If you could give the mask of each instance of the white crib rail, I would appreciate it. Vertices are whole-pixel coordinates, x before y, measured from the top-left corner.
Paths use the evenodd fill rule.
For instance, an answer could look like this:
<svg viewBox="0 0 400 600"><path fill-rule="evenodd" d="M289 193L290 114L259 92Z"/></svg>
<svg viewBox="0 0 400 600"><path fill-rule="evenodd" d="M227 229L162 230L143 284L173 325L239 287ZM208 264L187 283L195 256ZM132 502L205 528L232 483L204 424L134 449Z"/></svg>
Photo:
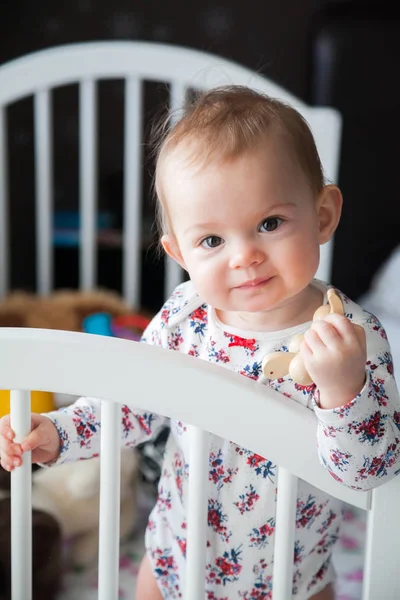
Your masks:
<svg viewBox="0 0 400 600"><path fill-rule="evenodd" d="M124 246L123 263L123 293L126 300L136 309L140 307L141 245L141 236L142 206L141 202L142 186L142 143L142 82L136 77L129 77L126 82L125 107L124 162L124 227L123 242Z"/></svg>
<svg viewBox="0 0 400 600"><path fill-rule="evenodd" d="M315 416L308 410L292 402L284 402L278 393L212 364L158 348L117 339L66 332L0 328L0 383L6 389L15 389L18 385L25 389L52 390L67 393L108 398L102 402L101 482L100 561L100 600L112 600L117 597L118 562L119 448L118 442L119 408L110 399L134 407L140 404L145 409L194 425L190 464L189 491L186 600L203 600L202 591L207 530L208 470L208 430L215 435L233 440L280 465L278 481L278 503L275 542L274 600L286 600L290 587L294 556L293 543L297 477L329 494L370 511L364 593L363 600L396 600L398 596L398 570L397 541L400 536L400 521L397 508L400 497L400 481L398 477L370 493L358 492L346 488L334 480L318 463L315 445L316 425ZM30 470L28 457L22 467L12 472L13 600L30 600L29 593L31 537ZM22 391L12 391L12 425L19 441L29 429L29 393ZM190 383L190 403L185 385L175 386L178 370ZM229 421L222 403L219 407L214 398L229 398ZM254 427L254 413L263 427ZM137 370L137 377L132 377L132 366ZM287 439L297 440L290 448ZM280 435L284 423L286 436ZM155 364L158 377L153 376ZM247 410L243 411L244 396Z"/></svg>
<svg viewBox="0 0 400 600"><path fill-rule="evenodd" d="M273 585L273 600L286 600L291 598L293 583L293 573L296 517L297 495L297 478L286 469L280 467L278 473L277 505L275 531L274 554Z"/></svg>
<svg viewBox="0 0 400 600"><path fill-rule="evenodd" d="M99 535L100 542L99 547L99 600L118 600L119 569L120 491L121 460L120 443L120 431L121 411L119 405L111 402L102 402L101 411L102 424L100 460L100 512Z"/></svg>
<svg viewBox="0 0 400 600"><path fill-rule="evenodd" d="M171 127L175 124L179 117L180 111L185 104L187 91L187 86L183 85L181 81L175 81L171 83L170 92L170 109L172 117L171 120ZM174 289L183 281L183 272L181 267L171 258L167 255L165 267L166 271L164 290L164 294L165 298L169 298Z"/></svg>
<svg viewBox="0 0 400 600"><path fill-rule="evenodd" d="M140 305L140 295L142 170L141 165L142 143L142 82L155 81L167 83L170 89L170 105L173 110L181 108L188 88L206 89L223 84L249 85L292 104L306 117L313 131L327 177L336 182L338 170L341 122L339 114L334 109L310 107L273 82L239 65L203 52L161 44L141 42L96 42L56 47L37 52L0 66L0 299L9 289L9 256L7 222L8 199L7 180L7 163L6 106L31 94L35 99L35 139L37 288L39 293L46 295L53 287L52 207L53 201L51 92L54 88L74 83L80 84L80 208L81 214L79 276L81 289L90 289L97 284L96 212L97 208L97 115L96 82L101 79L121 78L125 80L124 182L123 264L122 273L124 297L134 308ZM164 290L166 298L183 278L183 270L170 260L166 261ZM332 246L331 242L322 248L318 277L329 280Z"/></svg>
<svg viewBox="0 0 400 600"><path fill-rule="evenodd" d="M119 600L119 541L120 497L120 476L121 460L119 431L121 415L120 406L112 402L102 402L102 412L100 502L99 537L101 541L99 545L99 600ZM32 482L30 452L24 455L22 467L14 470L11 475L11 532L12 600L31 600L32 596L32 501L31 486ZM16 435L15 440L20 441L30 432L30 392L25 391L11 390L11 425Z"/></svg>
<svg viewBox="0 0 400 600"><path fill-rule="evenodd" d="M121 414L120 405L103 400L101 408L102 428L101 438L100 509L99 529L98 600L119 600L119 551L121 462L120 443L120 424ZM187 568L185 576L185 600L204 600L205 588L204 574L205 570L207 522L207 488L209 468L208 453L209 433L192 426L187 525ZM32 600L32 514L31 473L30 452L24 456L22 467L13 471L11 477L11 486L12 572L12 600ZM17 441L21 441L30 430L30 392L11 390L11 426L15 432Z"/></svg>
<svg viewBox="0 0 400 600"><path fill-rule="evenodd" d="M192 435L190 451L190 465L188 495L187 530L186 568L185 579L185 600L205 600L205 572L206 556L208 499L207 490L209 474L209 433L192 426Z"/></svg>
<svg viewBox="0 0 400 600"><path fill-rule="evenodd" d="M97 256L96 235L97 227L96 223L97 207L97 117L96 85L93 79L88 78L80 82L80 116L79 120L80 136L80 149L79 153L80 167L80 174L79 178L80 184L79 198L80 204L80 267L79 271L80 277L80 288L84 290L93 289L96 284L97 276Z"/></svg>
<svg viewBox="0 0 400 600"><path fill-rule="evenodd" d="M11 475L11 557L12 579L12 600L31 600L32 596L32 519L31 470L31 460L30 453L26 453L23 458L23 463L21 467L13 471ZM15 442L21 442L31 429L30 408L30 392L11 390L10 403L11 426L15 432Z"/></svg>
<svg viewBox="0 0 400 600"><path fill-rule="evenodd" d="M9 288L9 240L8 229L9 225L8 220L8 171L7 148L7 127L6 112L4 108L0 105L0 171L1 175L0 180L0 300Z"/></svg>
<svg viewBox="0 0 400 600"><path fill-rule="evenodd" d="M372 600L379 599L395 600L399 598L399 560L398 555L400 534L399 525L400 482L398 477L383 486L376 489L372 492L372 504L368 516L363 595L363 600Z"/></svg>
<svg viewBox="0 0 400 600"><path fill-rule="evenodd" d="M52 128L51 97L48 90L42 90L34 96L34 111L35 169L36 205L36 270L37 290L40 295L47 295L53 287L52 250L52 225L53 203L52 168Z"/></svg>

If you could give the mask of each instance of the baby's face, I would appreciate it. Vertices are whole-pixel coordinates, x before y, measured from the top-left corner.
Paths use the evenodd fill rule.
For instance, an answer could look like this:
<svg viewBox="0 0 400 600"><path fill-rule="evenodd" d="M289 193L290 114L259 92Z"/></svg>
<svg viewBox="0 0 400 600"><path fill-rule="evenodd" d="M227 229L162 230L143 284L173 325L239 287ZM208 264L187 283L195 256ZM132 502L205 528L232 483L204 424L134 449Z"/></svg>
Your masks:
<svg viewBox="0 0 400 600"><path fill-rule="evenodd" d="M165 165L163 182L169 216L175 235L165 236L179 261L188 272L196 290L205 301L220 311L255 312L270 311L282 305L305 289L313 278L319 264L319 224L315 198L302 173L295 167L292 160L277 143L227 162L212 162L204 168L197 169L184 163L177 152Z"/></svg>

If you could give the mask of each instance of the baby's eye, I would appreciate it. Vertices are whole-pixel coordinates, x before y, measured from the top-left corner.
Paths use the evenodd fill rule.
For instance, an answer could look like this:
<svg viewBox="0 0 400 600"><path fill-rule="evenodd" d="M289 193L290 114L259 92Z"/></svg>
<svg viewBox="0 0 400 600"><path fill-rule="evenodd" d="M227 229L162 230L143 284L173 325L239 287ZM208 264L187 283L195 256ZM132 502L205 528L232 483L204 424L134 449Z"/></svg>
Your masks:
<svg viewBox="0 0 400 600"><path fill-rule="evenodd" d="M222 242L223 241L221 237L217 236L210 236L208 237L203 239L200 245L205 248L209 248L210 249L218 247Z"/></svg>
<svg viewBox="0 0 400 600"><path fill-rule="evenodd" d="M283 221L283 220L277 217L266 218L261 224L260 227L260 231L264 231L269 232L275 231L280 225Z"/></svg>

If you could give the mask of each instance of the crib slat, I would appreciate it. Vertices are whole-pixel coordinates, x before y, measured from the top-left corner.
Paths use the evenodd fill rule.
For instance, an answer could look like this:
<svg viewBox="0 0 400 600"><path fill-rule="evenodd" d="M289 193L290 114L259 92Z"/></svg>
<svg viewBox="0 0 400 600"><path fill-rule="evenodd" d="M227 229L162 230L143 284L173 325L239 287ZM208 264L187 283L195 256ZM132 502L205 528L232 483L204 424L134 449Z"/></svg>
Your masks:
<svg viewBox="0 0 400 600"><path fill-rule="evenodd" d="M5 295L9 288L9 252L8 229L8 172L7 149L7 132L6 109L0 106L0 171L1 175L0 180L0 301Z"/></svg>
<svg viewBox="0 0 400 600"><path fill-rule="evenodd" d="M123 295L126 301L134 308L138 309L140 305L140 275L141 253L141 230L142 214L141 205L142 183L142 163L141 141L142 133L141 129L142 101L142 84L140 80L134 77L128 77L125 84L125 118L124 141L124 212L123 247L124 251L123 258Z"/></svg>
<svg viewBox="0 0 400 600"><path fill-rule="evenodd" d="M187 531L187 539L185 585L184 600L204 600L205 594L205 574L207 531L208 502L209 452L209 433L196 427L192 427L190 453L190 466L188 492Z"/></svg>
<svg viewBox="0 0 400 600"><path fill-rule="evenodd" d="M43 90L34 95L35 149L36 216L36 268L37 292L41 295L47 295L52 288L53 267L52 236L52 217L53 213L52 198L53 193L52 186L52 154L51 125L52 121L50 95L49 90Z"/></svg>
<svg viewBox="0 0 400 600"><path fill-rule="evenodd" d="M178 285L183 282L183 276L184 274L182 268L173 260L167 255L165 262L165 273L164 296L167 300L171 294ZM180 82L172 82L170 93L170 109L172 113L171 126L175 123L179 116L179 112L185 104L186 94L186 87Z"/></svg>
<svg viewBox="0 0 400 600"><path fill-rule="evenodd" d="M292 597L294 552L297 496L297 478L285 469L279 467L278 476L278 489L276 519L274 553L273 584L273 600L286 600Z"/></svg>
<svg viewBox="0 0 400 600"><path fill-rule="evenodd" d="M374 600L380 598L387 600L397 600L399 596L399 566L398 547L400 536L399 501L400 493L400 478L396 477L391 481L373 490L371 508L368 515L368 519L363 587L363 600Z"/></svg>
<svg viewBox="0 0 400 600"><path fill-rule="evenodd" d="M97 211L97 155L96 150L97 138L96 134L97 112L95 81L91 80L84 80L80 84L80 178L80 288L84 290L93 289L96 283L97 275L96 221Z"/></svg>
<svg viewBox="0 0 400 600"><path fill-rule="evenodd" d="M31 452L24 454L22 466L11 472L11 559L12 581L12 600L32 600L32 510L31 487ZM29 432L31 427L30 414L30 391L11 391L11 402L10 406L11 426L14 430L16 435L15 440L19 443Z"/></svg>
<svg viewBox="0 0 400 600"><path fill-rule="evenodd" d="M121 410L120 405L109 401L103 401L101 405L101 413L102 427L101 432L100 469L100 511L99 534L99 600L118 600L119 558L120 502L121 460L120 435Z"/></svg>

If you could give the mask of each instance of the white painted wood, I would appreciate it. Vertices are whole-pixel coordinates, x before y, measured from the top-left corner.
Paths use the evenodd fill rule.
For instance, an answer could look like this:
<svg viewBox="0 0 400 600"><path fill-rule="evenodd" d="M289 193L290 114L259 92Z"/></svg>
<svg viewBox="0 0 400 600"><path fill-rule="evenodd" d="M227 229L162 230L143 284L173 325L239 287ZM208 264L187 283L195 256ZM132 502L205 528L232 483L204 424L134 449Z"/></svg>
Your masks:
<svg viewBox="0 0 400 600"><path fill-rule="evenodd" d="M298 405L282 403L280 395L236 374L190 357L122 340L61 332L2 329L0 333L0 379L6 388L41 389L106 398L136 406L139 398L142 407L194 425L197 439L193 459L200 469L190 486L198 486L203 477L203 492L206 487L207 437L202 428L247 447L281 465L280 485L285 502L279 509L288 538L278 549L278 564L293 558L292 529L282 515L291 515L296 476L335 496L363 508L369 508L370 494L346 489L332 479L319 464L315 449L316 419L312 412ZM208 53L168 45L143 42L93 42L47 49L0 66L0 169L7 174L5 105L29 95L35 95L38 247L38 289L45 294L52 288L51 218L52 198L51 172L52 166L50 89L80 81L80 196L81 220L80 287L88 290L96 284L96 198L97 194L96 79L126 78L124 181L123 294L135 309L140 302L141 200L142 179L141 158L141 80L161 81L171 84L171 106L175 109L182 105L187 87L206 89L226 83L247 85L288 102L302 113L312 128L328 180L337 182L341 121L337 112L329 108L311 108L279 86L246 68ZM101 444L110 451L102 451L102 513L99 563L102 600L116 598L118 549L115 534L119 502L119 466L116 462L116 406L106 402L104 409L109 424ZM195 492L189 535L204 543L207 506ZM0 297L9 287L7 230L0 225ZM204 553L190 555L194 543L188 543L189 579L194 577L200 599L204 568ZM183 271L174 263L167 261L165 293L169 294L183 280ZM321 261L317 276L329 281L333 244L321 248ZM7 222L7 179L0 178L0 221ZM214 398L230 396L231 418L227 422L224 412L216 410ZM297 440L294 456L280 435L283 425L289 438ZM288 582L274 584L276 597L285 598ZM256 411L263 425L262 432L255 431L250 417ZM185 381L191 385L191 403L187 402ZM177 389L175 383L178 373L183 385ZM28 475L26 470L21 485L27 485ZM249 410L243 415L243 396ZM201 519L192 515L202 510ZM174 394L164 394L170 386ZM133 364L138 376L132 377Z"/></svg>
<svg viewBox="0 0 400 600"><path fill-rule="evenodd" d="M9 257L10 251L9 247L8 224L8 172L7 149L7 125L5 109L0 106L0 171L1 175L0 180L0 300L4 297L9 288Z"/></svg>
<svg viewBox="0 0 400 600"><path fill-rule="evenodd" d="M24 456L22 466L11 472L11 560L12 582L12 600L32 600L32 515L31 492L31 453L27 452ZM31 426L30 413L30 391L20 391L13 389L11 393L10 414L12 428L15 432L15 441L20 443L29 432Z"/></svg>
<svg viewBox="0 0 400 600"><path fill-rule="evenodd" d="M341 117L337 111L331 110L321 109L317 107L308 107L303 113L311 128L323 167L325 176L327 183L337 183L339 175L339 164L342 124ZM331 271L334 243L334 237L329 242L321 246L320 262L316 277L324 281L331 282Z"/></svg>
<svg viewBox="0 0 400 600"><path fill-rule="evenodd" d="M279 467L278 478L277 504L274 543L273 589L273 600L287 600L292 597L295 534L297 495L297 478L293 475L286 468Z"/></svg>
<svg viewBox="0 0 400 600"><path fill-rule="evenodd" d="M120 436L121 409L119 405L112 402L102 402L101 410L102 427L101 431L100 470L100 513L99 536L99 600L119 600L119 558L120 504L121 459Z"/></svg>
<svg viewBox="0 0 400 600"><path fill-rule="evenodd" d="M95 287L97 276L96 221L97 217L97 156L96 152L97 138L96 132L97 120L97 110L95 82L91 78L80 82L80 118L79 122L80 136L80 253L80 289L89 290Z"/></svg>
<svg viewBox="0 0 400 600"><path fill-rule="evenodd" d="M247 85L290 103L307 119L313 131L327 177L331 181L337 181L341 127L341 120L338 112L330 108L318 108L308 106L281 87L261 75L232 62L205 52L169 45L144 42L119 42L114 41L74 44L46 49L9 62L0 67L0 108L25 96L47 94L44 90L81 81L81 133L83 137L81 149L81 195L83 224L81 233L82 249L80 268L80 285L87 290L96 283L95 218L96 181L95 138L96 106L94 98L94 83L96 79L122 78L127 80L126 126L125 133L124 233L123 292L130 305L137 307L140 296L140 222L141 171L138 166L140 159L141 99L138 89L142 80L161 81L171 84L172 107L179 106L187 88L205 89L224 84ZM168 259L166 266L165 295L169 294L183 278L182 269ZM330 281L333 241L321 247L321 261L317 277ZM49 272L52 266L38 258L38 271ZM45 253L46 236L40 242L43 254L51 261L51 253ZM41 227L47 231L51 216L47 215ZM4 289L7 272L4 268L0 284ZM44 278L40 286L44 289L50 285ZM46 187L46 183L37 183Z"/></svg>
<svg viewBox="0 0 400 600"><path fill-rule="evenodd" d="M332 283L331 278L332 264L334 244L334 238L331 238L328 242L320 247L320 260L318 269L315 276L316 278L329 283Z"/></svg>
<svg viewBox="0 0 400 600"><path fill-rule="evenodd" d="M141 121L142 109L142 84L136 77L129 77L126 82L125 93L125 123L124 146L124 214L123 247L124 251L123 258L123 295L126 301L135 309L140 309L140 296L141 252L142 192L142 125Z"/></svg>
<svg viewBox="0 0 400 600"><path fill-rule="evenodd" d="M393 600L399 600L399 551L400 529L399 507L400 493L400 478L397 477L384 486L372 490L372 499L371 510L368 516L368 522L363 589L363 600L374 600L378 599Z"/></svg>
<svg viewBox="0 0 400 600"><path fill-rule="evenodd" d="M247 378L216 365L179 353L122 339L78 333L17 328L0 328L0 380L5 389L17 388L43 390L108 399L127 404L133 408L140 407L195 426L232 441L261 455L329 494L362 508L370 508L370 494L349 489L335 481L320 464L315 448L317 420L314 413L296 402L283 402L280 394ZM217 409L215 398L229 398L230 419L226 419L226 411ZM254 429L254 413L264 427ZM190 385L190 402L187 401L187 390ZM245 398L247 410L243 412L243 398ZM293 445L288 446L287 439L293 440ZM173 393L165 394L169 388ZM180 385L175 384L179 377ZM281 434L284 427L285 437Z"/></svg>
<svg viewBox="0 0 400 600"><path fill-rule="evenodd" d="M339 150L337 142L341 135L336 124L341 122L338 112L331 108L311 108L283 88L259 74L236 63L205 52L177 46L147 42L92 42L57 47L43 50L7 63L0 68L0 106L30 94L35 90L69 84L79 80L135 77L142 80L174 82L175 85L189 86L199 89L207 89L224 84L247 85L288 102L303 114L312 127L327 175L335 181Z"/></svg>
<svg viewBox="0 0 400 600"><path fill-rule="evenodd" d="M206 476L207 448L207 434L201 434L200 429L228 439L280 464L279 491L284 503L278 505L277 522L277 536L290 536L284 541L276 539L275 561L288 564L293 558L293 530L284 524L294 523L295 477L299 477L333 496L365 509L369 509L371 494L350 490L336 482L320 465L316 454L315 441L317 423L314 413L296 403L283 403L280 394L249 379L210 363L156 347L125 340L70 332L0 328L0 380L4 389L27 389L50 390L71 394L98 397L159 413L194 426L198 436L191 462L194 469L198 468L198 486L207 487ZM369 520L364 600L379 599L384 584L385 599L392 600L398 597L398 577L397 542L400 532L398 505L400 479L396 479L373 491L372 511ZM115 460L118 444L116 406L107 401L103 418L102 457L106 457L102 473L103 514L107 514L111 521L103 524L102 538L111 550L101 560L114 563L114 571L108 574L106 599L113 598L111 591L115 586L116 543L114 539L118 501L115 491L119 483L119 467ZM26 467L13 472L14 520L14 548L19 549L13 560L22 566L26 582L30 577L26 549L31 541L26 536L30 499L30 469ZM28 413L19 409L30 405L27 392L14 392L12 398L12 424L20 440L29 428ZM229 398L230 419L226 419L225 405L216 403L215 398ZM204 523L206 506L197 498L199 505L192 510L202 510L198 525ZM16 600L27 599L25 584L15 581L16 590L25 590ZM254 413L263 426L254 429ZM275 589L278 598L285 598L286 591ZM191 401L187 403L187 389L190 384ZM291 439L293 443L288 447L286 439ZM17 523L23 523L23 534ZM243 397L247 410L243 412ZM205 534L198 533L198 541ZM153 376L157 364L157 377ZM284 427L286 435L280 435ZM176 386L178 376L181 384Z"/></svg>
<svg viewBox="0 0 400 600"><path fill-rule="evenodd" d="M187 538L185 584L185 591L184 600L204 600L205 594L205 579L206 549L208 525L207 521L208 513L208 506L209 452L209 433L196 427L191 427L190 463L187 514Z"/></svg>
<svg viewBox="0 0 400 600"><path fill-rule="evenodd" d="M170 88L170 104L171 118L170 125L173 126L180 117L186 100L187 86L180 81L173 81ZM165 272L164 295L165 300L167 300L174 290L184 279L184 272L178 263L166 255L165 260Z"/></svg>
<svg viewBox="0 0 400 600"><path fill-rule="evenodd" d="M35 172L36 202L36 269L37 291L39 295L48 295L53 286L52 275L52 259L53 255L52 244L52 213L53 209L52 194L52 151L51 128L52 121L51 112L50 94L48 90L43 90L34 95L34 118Z"/></svg>
<svg viewBox="0 0 400 600"><path fill-rule="evenodd" d="M197 89L210 88L225 83L245 85L261 89L272 96L279 97L300 109L307 106L283 88L253 71L233 62L205 52L173 45L149 42L106 41L73 44L46 49L14 60L3 65L0 70L0 105L8 104L18 99L31 94L34 90L67 85L81 80L92 79L124 78L128 76L133 76L151 81L179 81L185 85L189 83Z"/></svg>

